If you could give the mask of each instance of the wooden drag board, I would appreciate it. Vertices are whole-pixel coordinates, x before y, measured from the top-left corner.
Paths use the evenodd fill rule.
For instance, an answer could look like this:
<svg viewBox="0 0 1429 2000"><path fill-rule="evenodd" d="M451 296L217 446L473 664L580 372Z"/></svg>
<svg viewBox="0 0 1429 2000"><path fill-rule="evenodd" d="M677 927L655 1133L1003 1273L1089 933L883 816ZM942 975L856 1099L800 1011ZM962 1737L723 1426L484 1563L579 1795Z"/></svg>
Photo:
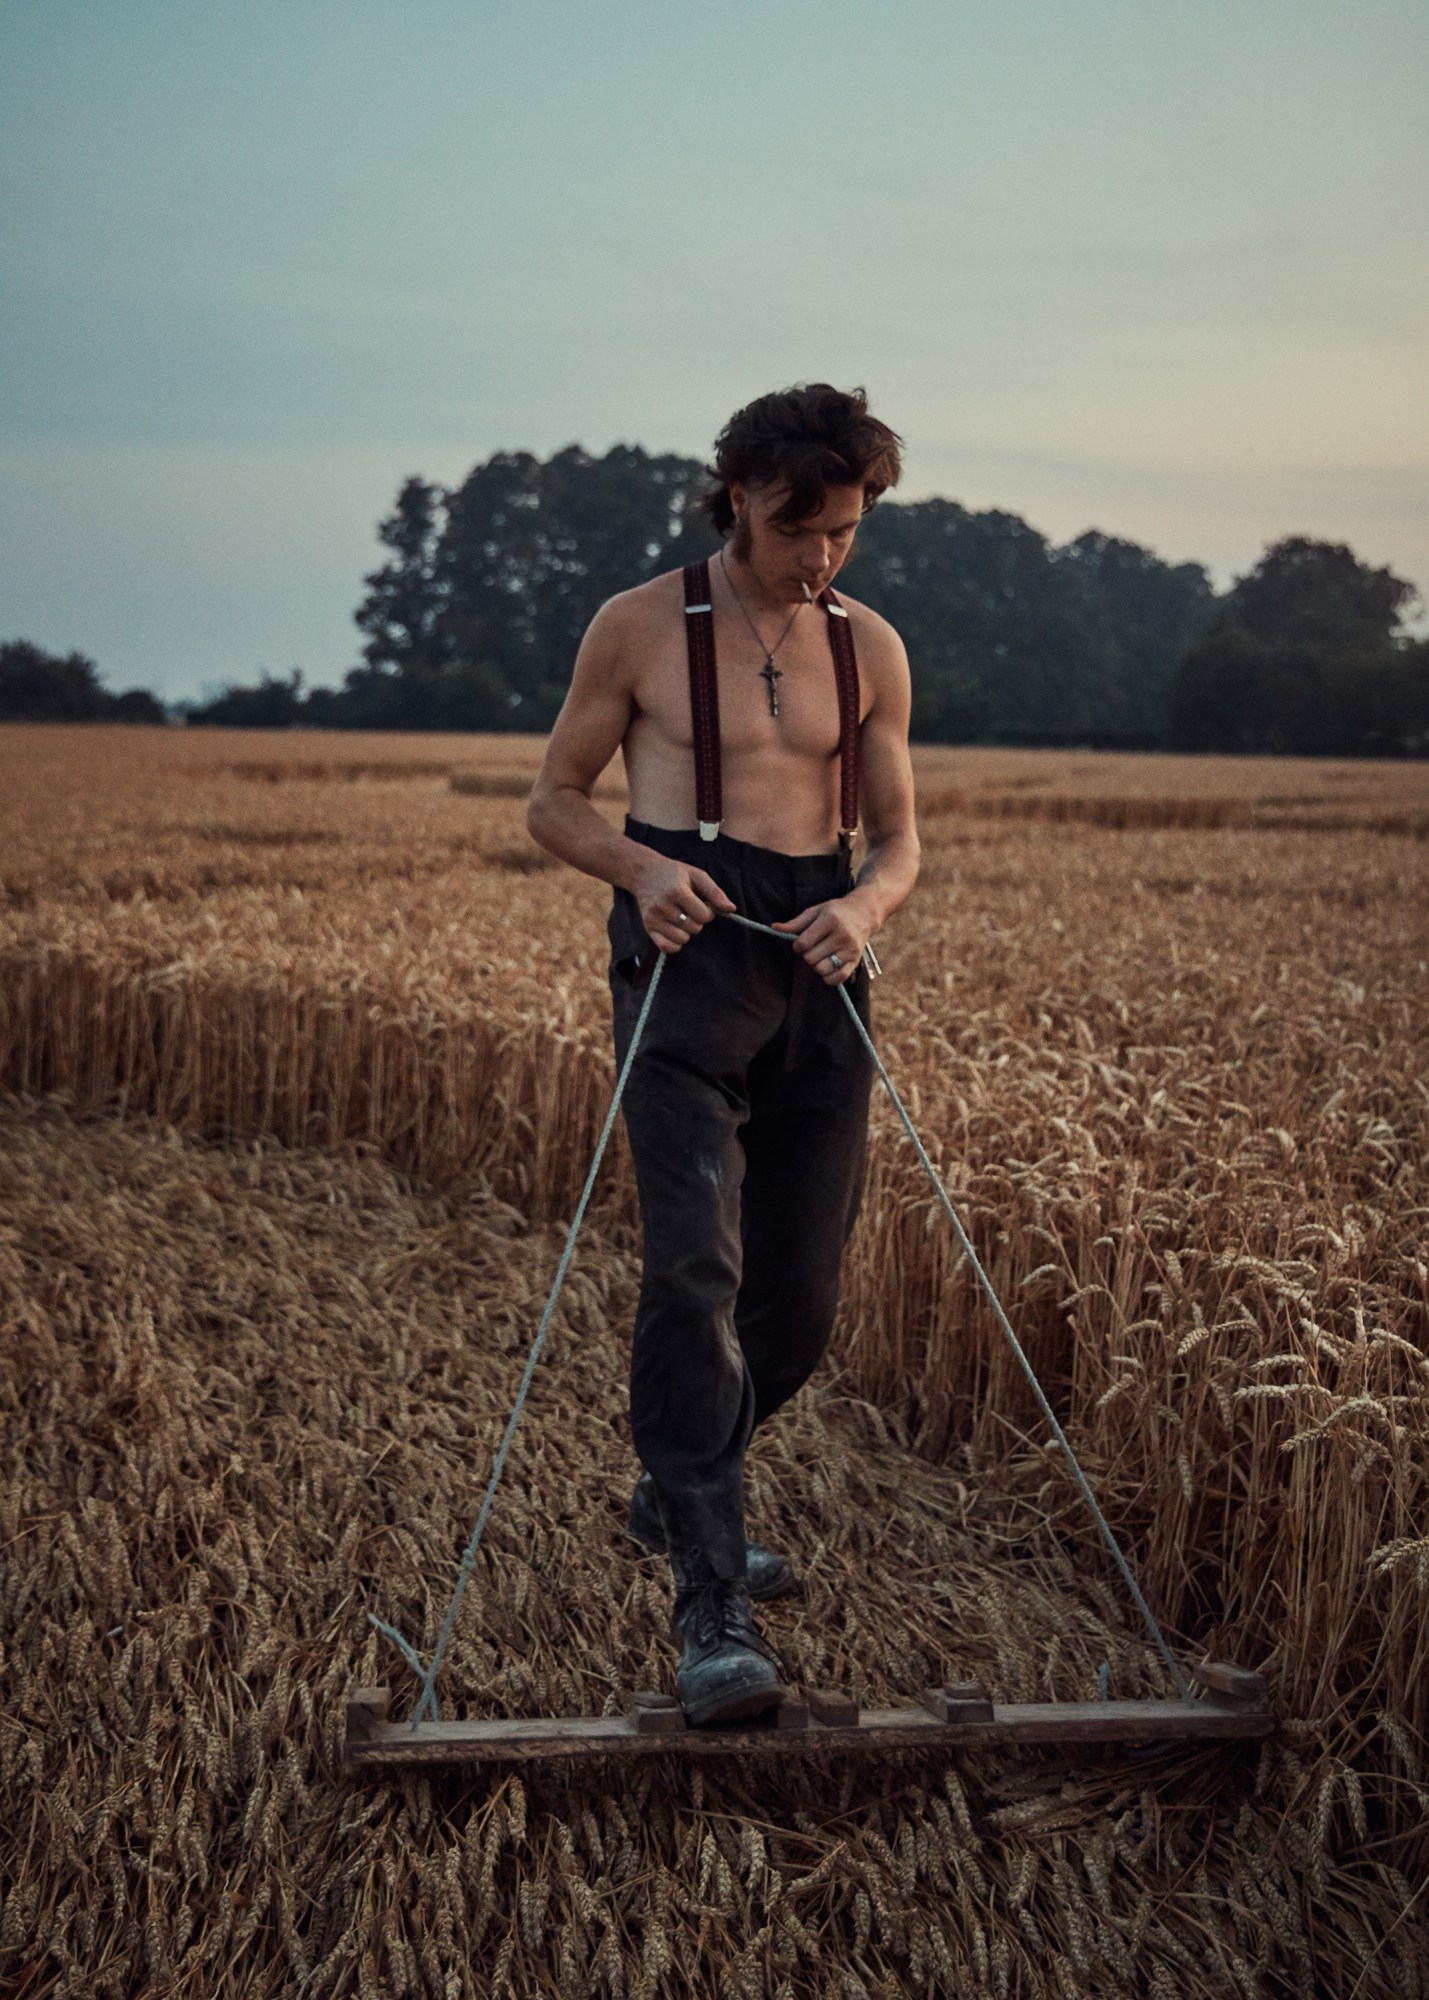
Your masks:
<svg viewBox="0 0 1429 2000"><path fill-rule="evenodd" d="M1265 1737L1276 1727L1266 1685L1259 1675L1211 1663L1191 1670L1204 1694L1193 1700L1119 1700L1017 1704L995 1704L973 1683L925 1691L917 1706L860 1711L849 1696L824 1692L788 1697L756 1718L698 1727L687 1726L674 1696L636 1693L623 1715L579 1718L504 1718L417 1724L389 1720L387 1688L360 1689L347 1702L346 1762L352 1767L458 1763L506 1764L599 1757L749 1755L778 1756L793 1752L923 1749L969 1745L1145 1745Z"/></svg>

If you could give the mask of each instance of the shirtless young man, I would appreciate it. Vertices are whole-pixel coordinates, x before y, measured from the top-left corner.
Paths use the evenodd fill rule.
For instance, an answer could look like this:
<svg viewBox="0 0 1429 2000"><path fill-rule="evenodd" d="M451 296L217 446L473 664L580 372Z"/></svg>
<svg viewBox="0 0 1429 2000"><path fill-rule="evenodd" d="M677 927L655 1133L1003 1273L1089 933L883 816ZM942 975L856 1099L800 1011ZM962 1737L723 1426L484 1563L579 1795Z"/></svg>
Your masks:
<svg viewBox="0 0 1429 2000"><path fill-rule="evenodd" d="M787 1561L744 1536L743 1463L750 1432L806 1382L826 1348L837 1306L840 1260L861 1196L871 1066L839 987L868 1022L868 942L913 888L919 861L908 745L910 686L905 649L891 625L855 600L823 594L851 553L861 516L900 475L897 436L868 413L863 395L818 384L764 397L734 415L718 440L706 510L726 544L708 565L666 573L605 603L589 626L529 804L528 830L545 849L613 886L610 978L617 1059L622 1063L659 954L667 958L622 1102L638 1177L645 1265L632 1345L629 1416L644 1472L630 1506L629 1531L648 1547L668 1551L675 1588L674 1633L685 1645L676 1684L688 1720L697 1725L754 1713L780 1698L777 1658L755 1628L750 1601L794 1587ZM631 798L623 833L612 829L590 800L594 784L620 748ZM789 944L721 919L734 909L789 934ZM849 854L857 803L868 850L855 879Z"/></svg>

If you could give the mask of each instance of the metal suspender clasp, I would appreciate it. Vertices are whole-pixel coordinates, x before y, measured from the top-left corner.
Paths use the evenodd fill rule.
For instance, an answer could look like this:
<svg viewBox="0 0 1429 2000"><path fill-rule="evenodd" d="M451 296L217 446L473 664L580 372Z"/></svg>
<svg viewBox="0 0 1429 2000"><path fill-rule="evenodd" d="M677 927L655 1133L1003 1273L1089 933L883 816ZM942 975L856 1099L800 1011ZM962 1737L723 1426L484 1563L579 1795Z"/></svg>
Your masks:
<svg viewBox="0 0 1429 2000"><path fill-rule="evenodd" d="M712 613L712 603L702 603L700 604L688 604L684 607L686 616L702 613Z"/></svg>
<svg viewBox="0 0 1429 2000"><path fill-rule="evenodd" d="M699 833L702 840L711 841L716 839L720 831L721 821L709 822L701 820L699 824Z"/></svg>
<svg viewBox="0 0 1429 2000"><path fill-rule="evenodd" d="M848 615L846 610L843 606L833 603L829 603L826 607L828 615L838 617L847 620Z"/></svg>

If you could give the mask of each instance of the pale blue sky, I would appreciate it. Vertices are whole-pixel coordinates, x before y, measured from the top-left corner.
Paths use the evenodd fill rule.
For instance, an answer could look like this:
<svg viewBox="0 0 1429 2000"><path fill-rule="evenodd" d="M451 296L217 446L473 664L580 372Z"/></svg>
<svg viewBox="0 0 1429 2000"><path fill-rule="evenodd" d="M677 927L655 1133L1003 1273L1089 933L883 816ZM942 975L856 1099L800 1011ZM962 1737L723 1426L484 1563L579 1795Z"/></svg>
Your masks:
<svg viewBox="0 0 1429 2000"><path fill-rule="evenodd" d="M0 632L95 655L112 686L144 683L169 697L295 665L330 683L358 658L351 615L378 552L372 530L409 471L452 482L496 448L629 443L702 454L736 405L799 378L862 384L907 442L905 493L1018 511L1058 542L1092 526L1208 563L1221 584L1288 531L1342 540L1429 590L1429 13L1419 0L1224 0L850 4L850 0L733 0L719 9L439 0L183 4L173 0L9 2L0 9Z"/></svg>

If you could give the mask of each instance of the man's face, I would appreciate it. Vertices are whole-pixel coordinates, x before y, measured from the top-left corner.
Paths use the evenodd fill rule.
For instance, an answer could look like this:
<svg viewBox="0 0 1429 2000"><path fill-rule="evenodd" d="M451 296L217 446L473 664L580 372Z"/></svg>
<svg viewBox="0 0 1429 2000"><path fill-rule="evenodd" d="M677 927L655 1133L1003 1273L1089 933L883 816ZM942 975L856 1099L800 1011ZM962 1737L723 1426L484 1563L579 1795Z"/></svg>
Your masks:
<svg viewBox="0 0 1429 2000"><path fill-rule="evenodd" d="M732 553L751 568L764 588L774 597L802 602L804 584L815 597L850 557L863 509L862 485L828 486L822 508L802 521L793 524L774 520L788 493L787 482L766 486L747 486L732 482L728 491L737 516L731 544Z"/></svg>

